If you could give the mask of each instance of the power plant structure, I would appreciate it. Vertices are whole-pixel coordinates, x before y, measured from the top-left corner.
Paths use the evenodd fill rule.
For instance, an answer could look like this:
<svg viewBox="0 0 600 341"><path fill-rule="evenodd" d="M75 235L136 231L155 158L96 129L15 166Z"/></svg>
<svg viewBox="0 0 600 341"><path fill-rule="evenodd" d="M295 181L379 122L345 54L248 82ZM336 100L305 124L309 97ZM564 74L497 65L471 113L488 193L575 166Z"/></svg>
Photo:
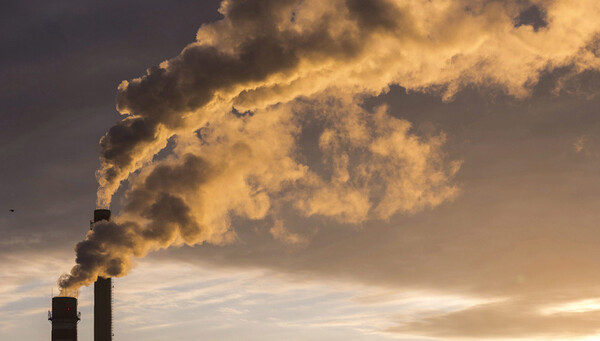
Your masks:
<svg viewBox="0 0 600 341"><path fill-rule="evenodd" d="M52 311L48 311L48 319L52 324L52 341L77 341L77 325L81 318L81 314L77 310L78 291L62 290L60 295L52 298ZM112 282L111 278L98 277L97 281L94 284L94 341L112 341ZM93 219L90 223L92 230L93 224L104 220L109 222L111 215L111 211L107 209L95 209Z"/></svg>
<svg viewBox="0 0 600 341"><path fill-rule="evenodd" d="M94 284L94 341L111 341L113 336L112 329L112 282L111 278L98 277L97 281ZM111 216L111 211L107 209L97 209L94 211L93 224L103 220L109 221Z"/></svg>
<svg viewBox="0 0 600 341"><path fill-rule="evenodd" d="M81 318L81 314L77 310L77 297L69 296L68 294L65 296L61 295L52 298L52 311L48 313L48 320L51 321L52 326L51 339L53 341L77 341L77 325Z"/></svg>

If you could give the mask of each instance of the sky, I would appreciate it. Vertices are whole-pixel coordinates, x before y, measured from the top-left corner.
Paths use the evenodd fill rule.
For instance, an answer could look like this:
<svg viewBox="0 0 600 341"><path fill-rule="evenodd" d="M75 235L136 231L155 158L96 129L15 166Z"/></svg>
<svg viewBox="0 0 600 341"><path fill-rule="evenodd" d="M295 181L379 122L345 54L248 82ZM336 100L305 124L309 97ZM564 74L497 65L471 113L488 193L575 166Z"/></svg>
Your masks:
<svg viewBox="0 0 600 341"><path fill-rule="evenodd" d="M51 332L46 313L59 287L79 288L79 340L93 340L92 283L98 275L115 277L114 340L206 339L211 340L597 340L600 336L599 209L600 109L600 4L592 0L462 0L456 1L360 0L94 1L19 1L2 4L0 69L0 340L46 340ZM94 208L112 208L113 220L89 227Z"/></svg>

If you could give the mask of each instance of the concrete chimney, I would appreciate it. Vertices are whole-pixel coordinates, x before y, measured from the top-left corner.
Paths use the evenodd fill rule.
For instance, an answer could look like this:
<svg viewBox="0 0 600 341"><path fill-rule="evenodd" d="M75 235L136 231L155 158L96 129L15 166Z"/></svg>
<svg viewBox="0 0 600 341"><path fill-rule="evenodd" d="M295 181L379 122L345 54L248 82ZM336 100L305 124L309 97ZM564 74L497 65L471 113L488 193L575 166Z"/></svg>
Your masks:
<svg viewBox="0 0 600 341"><path fill-rule="evenodd" d="M98 277L97 281L94 284L94 341L112 341L112 283L111 278L106 278ZM107 209L95 209L93 223L95 223L104 220L110 221L111 211Z"/></svg>
<svg viewBox="0 0 600 341"><path fill-rule="evenodd" d="M80 319L80 313L77 312L77 298L65 296L52 297L52 311L48 313L48 320L51 320L52 328L51 341L77 341L77 325Z"/></svg>

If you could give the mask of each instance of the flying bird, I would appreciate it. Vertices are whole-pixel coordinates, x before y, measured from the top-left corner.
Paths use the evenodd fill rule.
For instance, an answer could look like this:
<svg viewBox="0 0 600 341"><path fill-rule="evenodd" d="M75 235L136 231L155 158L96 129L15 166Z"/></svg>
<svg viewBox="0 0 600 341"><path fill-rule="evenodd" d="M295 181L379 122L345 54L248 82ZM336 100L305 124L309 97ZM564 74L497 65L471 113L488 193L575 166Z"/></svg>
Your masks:
<svg viewBox="0 0 600 341"><path fill-rule="evenodd" d="M13 209L8 210L11 212L15 212L15 210Z"/></svg>

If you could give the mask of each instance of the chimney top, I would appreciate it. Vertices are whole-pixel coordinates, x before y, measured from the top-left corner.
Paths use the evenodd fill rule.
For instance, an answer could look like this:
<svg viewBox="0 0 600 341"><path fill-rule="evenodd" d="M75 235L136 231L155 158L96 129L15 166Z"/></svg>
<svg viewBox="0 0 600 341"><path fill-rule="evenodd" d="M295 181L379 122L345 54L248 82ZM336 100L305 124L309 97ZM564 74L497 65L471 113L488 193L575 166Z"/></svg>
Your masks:
<svg viewBox="0 0 600 341"><path fill-rule="evenodd" d="M111 211L108 209L97 209L95 210L94 211L94 217L93 222L97 222L102 220L106 220L109 221L111 216Z"/></svg>

